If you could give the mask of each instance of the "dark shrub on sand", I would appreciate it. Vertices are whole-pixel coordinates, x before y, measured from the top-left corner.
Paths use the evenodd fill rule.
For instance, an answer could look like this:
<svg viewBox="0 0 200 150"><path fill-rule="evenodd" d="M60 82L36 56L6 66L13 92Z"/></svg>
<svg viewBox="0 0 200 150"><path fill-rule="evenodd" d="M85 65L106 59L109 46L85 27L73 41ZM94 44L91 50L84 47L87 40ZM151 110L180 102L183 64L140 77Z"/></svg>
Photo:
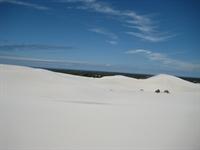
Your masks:
<svg viewBox="0 0 200 150"><path fill-rule="evenodd" d="M168 90L164 90L164 94L165 93L169 94L170 92Z"/></svg>
<svg viewBox="0 0 200 150"><path fill-rule="evenodd" d="M155 93L160 93L160 90L158 88L156 91L155 89Z"/></svg>

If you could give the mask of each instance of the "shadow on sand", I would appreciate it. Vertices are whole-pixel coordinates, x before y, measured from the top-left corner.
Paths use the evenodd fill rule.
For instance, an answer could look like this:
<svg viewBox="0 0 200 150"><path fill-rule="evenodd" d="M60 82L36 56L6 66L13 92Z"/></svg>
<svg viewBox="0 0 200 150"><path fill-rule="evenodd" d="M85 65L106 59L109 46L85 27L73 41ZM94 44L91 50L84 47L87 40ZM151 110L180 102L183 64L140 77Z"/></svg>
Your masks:
<svg viewBox="0 0 200 150"><path fill-rule="evenodd" d="M54 102L61 102L68 103L81 104L85 104L98 105L113 105L110 103L99 102L91 101L80 101L72 100L74 101L66 100L54 100Z"/></svg>

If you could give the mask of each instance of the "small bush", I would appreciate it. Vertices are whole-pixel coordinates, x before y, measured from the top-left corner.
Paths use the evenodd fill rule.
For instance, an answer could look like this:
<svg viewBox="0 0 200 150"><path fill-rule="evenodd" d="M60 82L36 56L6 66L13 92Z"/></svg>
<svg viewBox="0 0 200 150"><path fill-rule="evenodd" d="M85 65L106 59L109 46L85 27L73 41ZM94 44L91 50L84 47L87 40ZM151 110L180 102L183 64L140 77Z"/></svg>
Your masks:
<svg viewBox="0 0 200 150"><path fill-rule="evenodd" d="M164 90L164 94L165 93L169 94L170 92L168 90Z"/></svg>
<svg viewBox="0 0 200 150"><path fill-rule="evenodd" d="M160 93L160 90L158 88L156 91L155 89L155 93Z"/></svg>

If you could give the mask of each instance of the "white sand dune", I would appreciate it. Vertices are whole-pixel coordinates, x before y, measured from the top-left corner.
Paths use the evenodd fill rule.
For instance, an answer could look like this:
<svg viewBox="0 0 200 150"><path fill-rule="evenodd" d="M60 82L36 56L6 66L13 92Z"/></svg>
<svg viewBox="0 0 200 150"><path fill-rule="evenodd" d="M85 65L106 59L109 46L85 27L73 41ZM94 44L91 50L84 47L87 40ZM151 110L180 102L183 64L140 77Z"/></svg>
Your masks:
<svg viewBox="0 0 200 150"><path fill-rule="evenodd" d="M49 149L54 150L134 150L200 150L200 85L185 81L176 77L162 74L144 80L140 80L121 76L115 76L99 78L90 78L58 73L40 69L8 65L0 65L0 150L10 149L17 150L45 150ZM169 90L171 94L161 93L157 94L153 92L157 89L164 90Z"/></svg>

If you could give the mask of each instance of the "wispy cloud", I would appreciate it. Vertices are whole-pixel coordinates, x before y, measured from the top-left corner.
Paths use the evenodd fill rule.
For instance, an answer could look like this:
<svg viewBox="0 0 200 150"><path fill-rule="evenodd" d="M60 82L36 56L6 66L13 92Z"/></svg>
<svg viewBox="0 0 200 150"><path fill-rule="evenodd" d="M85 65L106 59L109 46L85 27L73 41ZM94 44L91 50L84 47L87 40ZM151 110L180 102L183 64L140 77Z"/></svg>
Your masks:
<svg viewBox="0 0 200 150"><path fill-rule="evenodd" d="M89 30L89 31L102 35L107 37L111 40L106 40L106 42L112 45L114 45L118 44L118 39L119 39L117 35L116 34L109 31L103 28L92 28L90 29Z"/></svg>
<svg viewBox="0 0 200 150"><path fill-rule="evenodd" d="M105 35L103 36L108 36L110 38L114 40L117 40L118 38L119 37L115 34L102 28L92 28L90 29L89 30L89 31L94 32L98 34Z"/></svg>
<svg viewBox="0 0 200 150"><path fill-rule="evenodd" d="M47 10L51 8L44 6L43 6L33 3L26 2L18 0L0 0L0 3L7 3L17 5L26 6L24 7L29 7L39 10Z"/></svg>
<svg viewBox="0 0 200 150"><path fill-rule="evenodd" d="M135 54L140 53L149 54L153 53L151 51L142 49L138 49L134 50L130 50L125 52L127 54Z"/></svg>
<svg viewBox="0 0 200 150"><path fill-rule="evenodd" d="M119 43L117 41L111 40L107 40L106 42L112 45L117 45Z"/></svg>
<svg viewBox="0 0 200 150"><path fill-rule="evenodd" d="M177 70L188 71L200 71L200 64L195 64L179 60L171 58L165 54L161 53L154 52L149 50L141 49L137 49L135 50L131 50L124 52L127 54L143 54L141 55L147 58L152 61L156 61L161 63L166 66L177 69Z"/></svg>
<svg viewBox="0 0 200 150"><path fill-rule="evenodd" d="M155 29L159 27L155 26L139 26L133 25L136 23L133 21L127 21L128 24L124 25L124 26L132 29L136 29L142 32L154 32Z"/></svg>
<svg viewBox="0 0 200 150"><path fill-rule="evenodd" d="M160 35L157 33L152 36L152 33L145 33L131 32L124 32L127 34L140 38L144 40L146 40L152 42L159 42L164 41L175 36L176 35L166 35L168 34L164 35Z"/></svg>
<svg viewBox="0 0 200 150"><path fill-rule="evenodd" d="M85 65L89 66L104 67L109 67L113 65L109 64L101 64L90 62L84 61L70 60L66 60L50 59L37 58L21 57L13 56L9 56L3 55L5 56L0 56L0 62L2 59L7 60L12 60L23 61L38 62L54 63L56 63L70 65Z"/></svg>
<svg viewBox="0 0 200 150"><path fill-rule="evenodd" d="M81 4L77 7L79 9L88 10L104 14L113 16L115 19L119 19L122 23L123 24L125 24L128 29L126 29L125 33L135 37L138 38L148 41L153 42L157 42L164 41L174 36L168 33L164 33L160 31L159 32L158 24L148 15L141 15L132 10L133 11L127 10L122 10L114 8L114 7L107 3L101 2L103 1L93 0L60 0L60 2L67 3L77 3Z"/></svg>
<svg viewBox="0 0 200 150"><path fill-rule="evenodd" d="M66 50L75 49L75 47L69 46L52 45L38 44L1 44L0 47L0 52L1 50L6 51L21 50Z"/></svg>

